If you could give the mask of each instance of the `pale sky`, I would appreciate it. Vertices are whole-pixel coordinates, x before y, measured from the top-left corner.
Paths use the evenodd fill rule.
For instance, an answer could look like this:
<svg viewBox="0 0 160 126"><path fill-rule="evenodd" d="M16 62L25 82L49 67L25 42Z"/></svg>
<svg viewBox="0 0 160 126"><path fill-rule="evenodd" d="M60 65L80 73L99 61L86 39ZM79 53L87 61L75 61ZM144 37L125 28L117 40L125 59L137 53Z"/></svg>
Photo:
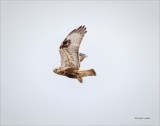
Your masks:
<svg viewBox="0 0 160 126"><path fill-rule="evenodd" d="M159 126L159 21L159 1L153 1L71 1L1 1L1 125L83 125L149 125ZM83 79L84 83L80 84L77 80L57 75L51 71L60 65L59 46L71 30L73 30L81 25L85 25L88 31L83 40L80 48L80 52L84 53L88 56L83 62L80 69L83 70L94 68L97 73L97 77L87 77Z"/></svg>

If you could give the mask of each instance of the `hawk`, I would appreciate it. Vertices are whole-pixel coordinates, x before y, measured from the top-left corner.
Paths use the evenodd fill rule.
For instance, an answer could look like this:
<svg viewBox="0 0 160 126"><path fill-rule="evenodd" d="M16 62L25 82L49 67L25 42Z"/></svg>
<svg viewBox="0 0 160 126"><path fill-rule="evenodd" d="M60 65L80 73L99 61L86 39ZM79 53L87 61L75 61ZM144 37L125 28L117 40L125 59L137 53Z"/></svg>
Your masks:
<svg viewBox="0 0 160 126"><path fill-rule="evenodd" d="M59 49L59 51L61 59L61 66L53 70L53 72L59 75L61 75L65 76L69 78L73 78L78 79L80 83L83 83L83 79L81 78L88 76L96 76L96 73L94 69L84 70L79 70L80 66L80 62L82 62L84 58L88 57L85 54L81 53L79 53L79 48L82 40L87 31L85 26L81 26L76 29L72 30L64 40L60 46Z"/></svg>

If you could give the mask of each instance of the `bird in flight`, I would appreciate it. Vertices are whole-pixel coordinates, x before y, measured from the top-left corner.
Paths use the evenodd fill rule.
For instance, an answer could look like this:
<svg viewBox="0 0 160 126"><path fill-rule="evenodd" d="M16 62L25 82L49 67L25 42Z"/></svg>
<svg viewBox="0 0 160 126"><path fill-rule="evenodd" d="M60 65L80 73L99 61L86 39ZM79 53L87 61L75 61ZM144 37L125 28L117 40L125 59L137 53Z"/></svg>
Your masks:
<svg viewBox="0 0 160 126"><path fill-rule="evenodd" d="M60 46L59 49L59 51L61 59L61 66L57 68L54 69L53 72L59 75L65 76L69 78L73 78L78 79L80 83L83 83L83 77L92 76L96 76L96 73L94 69L84 70L79 70L80 66L80 62L82 62L84 58L88 57L85 54L81 53L79 53L79 48L82 40L85 34L87 33L86 28L85 26L81 26L76 29L72 30L64 40Z"/></svg>

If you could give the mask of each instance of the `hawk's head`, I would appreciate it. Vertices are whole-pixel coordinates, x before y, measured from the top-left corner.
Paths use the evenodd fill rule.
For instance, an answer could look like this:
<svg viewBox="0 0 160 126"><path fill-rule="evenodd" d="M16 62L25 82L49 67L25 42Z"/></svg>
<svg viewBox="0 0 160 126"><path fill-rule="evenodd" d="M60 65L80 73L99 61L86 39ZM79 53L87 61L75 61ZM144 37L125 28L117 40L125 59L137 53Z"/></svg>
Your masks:
<svg viewBox="0 0 160 126"><path fill-rule="evenodd" d="M59 68L56 68L52 71L55 73L61 75L63 75L64 71L63 70Z"/></svg>

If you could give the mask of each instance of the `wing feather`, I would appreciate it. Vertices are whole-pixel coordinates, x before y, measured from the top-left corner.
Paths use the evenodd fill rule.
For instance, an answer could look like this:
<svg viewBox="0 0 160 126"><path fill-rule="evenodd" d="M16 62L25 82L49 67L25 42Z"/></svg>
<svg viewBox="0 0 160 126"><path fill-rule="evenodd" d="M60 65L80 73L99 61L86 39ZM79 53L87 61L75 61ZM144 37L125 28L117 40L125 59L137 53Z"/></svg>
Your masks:
<svg viewBox="0 0 160 126"><path fill-rule="evenodd" d="M61 67L73 67L77 69L79 69L80 64L79 61L79 48L82 40L84 36L87 31L86 32L86 28L85 26L82 26L78 27L78 28L71 31L62 43L59 50L60 51L61 59Z"/></svg>

